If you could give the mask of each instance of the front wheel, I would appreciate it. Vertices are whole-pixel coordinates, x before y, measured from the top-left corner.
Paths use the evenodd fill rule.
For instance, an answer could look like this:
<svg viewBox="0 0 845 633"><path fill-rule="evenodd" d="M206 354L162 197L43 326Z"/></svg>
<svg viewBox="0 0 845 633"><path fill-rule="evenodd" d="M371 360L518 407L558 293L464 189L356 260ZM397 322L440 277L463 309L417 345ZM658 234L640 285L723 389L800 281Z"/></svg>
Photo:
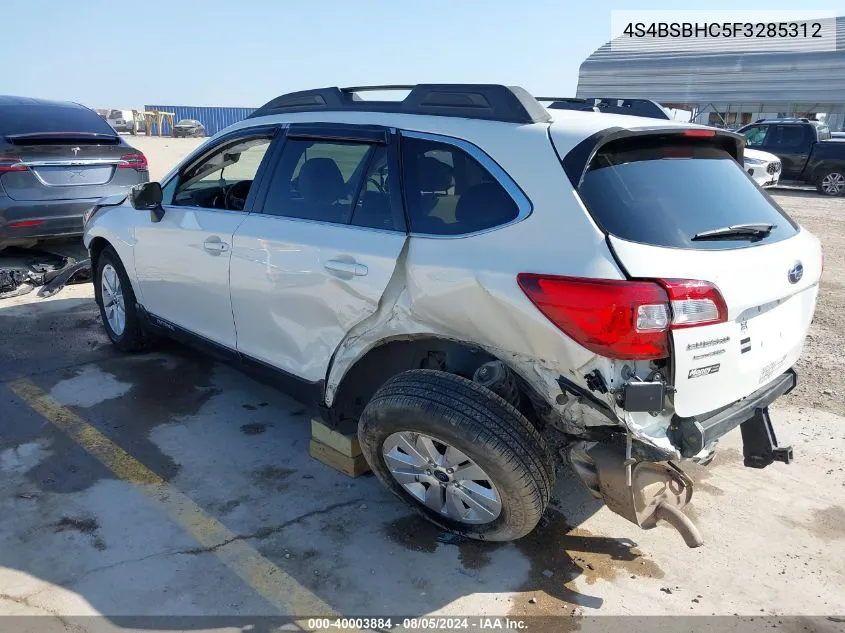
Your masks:
<svg viewBox="0 0 845 633"><path fill-rule="evenodd" d="M829 196L842 196L845 192L845 169L840 169L836 168L823 171L817 179L816 186L819 193Z"/></svg>
<svg viewBox="0 0 845 633"><path fill-rule="evenodd" d="M122 351L133 351L143 348L146 343L142 330L135 297L129 278L119 257L112 247L108 246L99 254L95 276L95 296L106 332L113 344Z"/></svg>
<svg viewBox="0 0 845 633"><path fill-rule="evenodd" d="M548 503L554 479L554 466L546 444L539 432L520 412L494 393L467 379L440 371L412 370L397 375L384 384L366 407L359 422L359 440L364 454L373 471L384 485L430 521L441 527L470 538L493 541L507 541L523 537L537 525Z"/></svg>

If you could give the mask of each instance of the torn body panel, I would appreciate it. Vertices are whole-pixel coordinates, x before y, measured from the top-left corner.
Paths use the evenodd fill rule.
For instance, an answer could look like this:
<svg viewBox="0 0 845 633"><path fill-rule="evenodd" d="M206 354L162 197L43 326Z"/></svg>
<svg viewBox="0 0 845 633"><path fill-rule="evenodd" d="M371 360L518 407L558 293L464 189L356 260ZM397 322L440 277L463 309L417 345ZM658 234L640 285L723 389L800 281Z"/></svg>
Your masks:
<svg viewBox="0 0 845 633"><path fill-rule="evenodd" d="M90 263L88 259L78 262L73 256L41 250L11 250L6 252L0 265L0 299L24 295L39 287L38 296L44 298L54 295L71 281L84 281L90 279Z"/></svg>
<svg viewBox="0 0 845 633"><path fill-rule="evenodd" d="M615 404L612 394L591 393L583 376L598 368L608 376L615 376L611 361L599 358L567 338L528 301L515 302L512 290L516 283L513 273L493 270L471 271L459 266L444 268L442 255L428 266L427 260L436 258L435 250L442 242L411 237L398 258L396 266L383 294L377 311L356 325L341 342L333 358L326 380L325 404L330 407L334 404L341 384L355 364L376 348L391 343L424 339L451 341L469 348L476 348L505 363L548 407L570 434L582 431L588 426L613 426L621 423L614 411ZM561 387L562 376L565 384L578 385L571 394ZM472 239L465 239L460 246L470 246ZM584 405L583 399L595 401ZM485 361L479 355L478 365Z"/></svg>

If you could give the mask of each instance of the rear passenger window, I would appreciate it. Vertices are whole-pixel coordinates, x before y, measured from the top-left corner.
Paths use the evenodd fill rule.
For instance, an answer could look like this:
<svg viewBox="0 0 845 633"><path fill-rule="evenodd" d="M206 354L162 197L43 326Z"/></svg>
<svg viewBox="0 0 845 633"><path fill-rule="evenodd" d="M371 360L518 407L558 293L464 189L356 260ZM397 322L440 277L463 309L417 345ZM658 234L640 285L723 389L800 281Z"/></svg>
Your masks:
<svg viewBox="0 0 845 633"><path fill-rule="evenodd" d="M778 125L772 127L772 131L767 139L766 146L775 149L783 149L798 148L804 143L805 135L804 126L800 125Z"/></svg>
<svg viewBox="0 0 845 633"><path fill-rule="evenodd" d="M264 205L264 213L286 217L345 224L349 223L366 177L370 177L368 170L371 158L378 146L364 143L330 142L290 139L285 144L282 155Z"/></svg>
<svg viewBox="0 0 845 633"><path fill-rule="evenodd" d="M402 164L405 200L412 232L435 235L456 235L472 233L511 222L519 215L518 205L500 182L477 160L464 150L450 143L405 136L402 142Z"/></svg>

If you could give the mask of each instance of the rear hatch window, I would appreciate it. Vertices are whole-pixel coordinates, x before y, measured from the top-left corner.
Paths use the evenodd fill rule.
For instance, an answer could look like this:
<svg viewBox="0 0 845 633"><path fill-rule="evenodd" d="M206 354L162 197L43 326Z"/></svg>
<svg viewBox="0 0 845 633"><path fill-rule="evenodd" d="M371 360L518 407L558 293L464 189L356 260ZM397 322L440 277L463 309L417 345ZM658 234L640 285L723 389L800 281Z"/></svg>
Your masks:
<svg viewBox="0 0 845 633"><path fill-rule="evenodd" d="M14 143L39 137L43 140L54 138L80 137L79 141L89 136L103 143L103 137L111 138L118 142L117 134L105 120L94 112L86 108L73 106L32 104L11 104L0 106L0 135Z"/></svg>
<svg viewBox="0 0 845 633"><path fill-rule="evenodd" d="M821 266L821 250L817 238L798 228L770 197L752 182L718 139L662 134L653 136L631 136L602 146L587 168L578 191L596 222L606 231L614 256L632 280L689 280L712 285L724 301L725 314L713 322L679 324L671 328L671 380L675 413L682 417L706 415L752 394L792 366L800 355L816 303Z"/></svg>
<svg viewBox="0 0 845 633"><path fill-rule="evenodd" d="M770 196L759 189L730 154L720 147L681 140L655 143L637 137L607 144L595 156L584 176L579 192L591 215L604 231L622 239L655 246L704 250L740 248L779 241L794 236L798 228ZM761 231L753 235L707 235L708 232L738 225L773 225L769 232Z"/></svg>

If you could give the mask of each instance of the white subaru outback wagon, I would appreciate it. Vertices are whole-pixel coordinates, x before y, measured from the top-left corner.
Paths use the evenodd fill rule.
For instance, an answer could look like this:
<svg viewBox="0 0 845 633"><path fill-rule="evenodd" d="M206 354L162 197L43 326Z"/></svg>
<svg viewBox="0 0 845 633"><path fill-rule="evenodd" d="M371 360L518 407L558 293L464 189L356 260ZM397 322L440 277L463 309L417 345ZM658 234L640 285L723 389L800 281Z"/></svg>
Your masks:
<svg viewBox="0 0 845 633"><path fill-rule="evenodd" d="M136 350L162 334L192 342L271 378L301 401L314 403L327 423L343 427L355 424L366 460L384 485L435 524L468 537L494 541L517 539L532 530L545 510L559 465L571 466L594 496L643 529L662 519L676 527L691 547L703 541L684 511L694 484L681 468L684 459L708 463L721 436L740 426L747 467L791 461L791 449L777 444L767 406L796 385L795 365L814 312L823 260L819 241L791 218L743 172L743 137L728 131L639 117L545 108L522 88L493 85L429 85L313 90L280 96L209 140L160 181L99 202L86 217L85 239L95 273L96 297L108 335L120 350ZM403 87L408 96L396 101L362 99L359 92Z"/></svg>

